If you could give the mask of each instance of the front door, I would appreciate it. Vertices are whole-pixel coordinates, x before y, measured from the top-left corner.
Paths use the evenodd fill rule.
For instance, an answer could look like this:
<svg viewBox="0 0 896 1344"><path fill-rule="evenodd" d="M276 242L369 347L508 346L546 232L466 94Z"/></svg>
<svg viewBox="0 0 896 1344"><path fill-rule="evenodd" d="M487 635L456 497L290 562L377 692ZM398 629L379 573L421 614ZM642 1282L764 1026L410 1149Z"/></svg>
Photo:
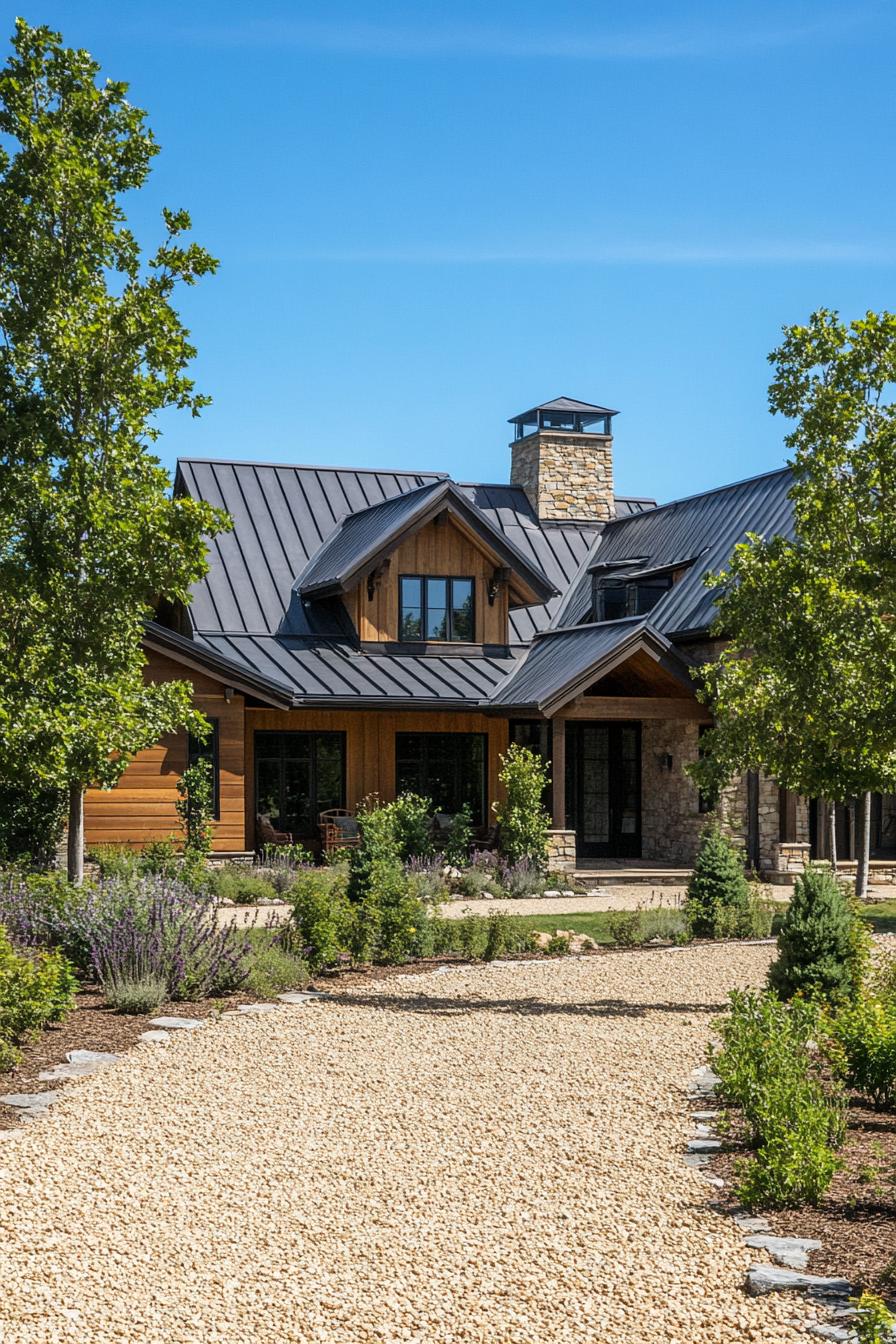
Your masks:
<svg viewBox="0 0 896 1344"><path fill-rule="evenodd" d="M580 857L641 857L641 751L639 723L614 723L586 722L567 724L567 799L571 809L569 824L577 833L577 850Z"/></svg>

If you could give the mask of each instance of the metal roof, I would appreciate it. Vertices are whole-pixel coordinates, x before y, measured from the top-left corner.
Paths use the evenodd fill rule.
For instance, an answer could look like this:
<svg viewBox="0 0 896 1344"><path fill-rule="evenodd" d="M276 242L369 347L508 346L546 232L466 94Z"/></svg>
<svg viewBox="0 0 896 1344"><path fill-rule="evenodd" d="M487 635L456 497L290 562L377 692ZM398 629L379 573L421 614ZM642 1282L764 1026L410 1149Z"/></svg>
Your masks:
<svg viewBox="0 0 896 1344"><path fill-rule="evenodd" d="M495 687L503 682L517 664L513 656L418 655L362 652L356 647L331 641L313 643L270 635L230 635L206 633L195 638L197 650L207 650L235 665L254 670L267 683L289 690L295 704L323 703L356 706L400 702L416 706L424 704L486 705Z"/></svg>
<svg viewBox="0 0 896 1344"><path fill-rule="evenodd" d="M619 411L571 398L562 396L535 406L528 411L509 419L507 423L516 424L524 424L539 411L565 411L587 413L591 412L596 415L615 416Z"/></svg>
<svg viewBox="0 0 896 1344"><path fill-rule="evenodd" d="M632 569L647 573L694 558L689 569L650 612L650 625L670 635L705 631L714 618L714 595L704 582L705 573L723 570L734 548L750 532L765 536L792 533L792 514L789 492L793 481L789 467L670 503L607 523L592 546L589 556L551 620L554 627L564 627L590 620L592 611L592 568L596 565L612 565L614 576L624 575L624 561L632 561Z"/></svg>
<svg viewBox="0 0 896 1344"><path fill-rule="evenodd" d="M516 581L511 583L513 605L544 602L558 591L537 564L516 547L503 529L497 527L469 496L448 479L443 479L347 515L311 559L296 582L295 588L305 596L328 595L344 592L377 562L397 546L411 532L442 512L453 514L471 527L502 564L510 568Z"/></svg>
<svg viewBox="0 0 896 1344"><path fill-rule="evenodd" d="M649 651L657 658L674 656L670 642L643 617L633 617L617 621L588 624L566 629L545 632L536 638L526 656L491 699L493 704L521 709L534 708L550 714L642 648Z"/></svg>

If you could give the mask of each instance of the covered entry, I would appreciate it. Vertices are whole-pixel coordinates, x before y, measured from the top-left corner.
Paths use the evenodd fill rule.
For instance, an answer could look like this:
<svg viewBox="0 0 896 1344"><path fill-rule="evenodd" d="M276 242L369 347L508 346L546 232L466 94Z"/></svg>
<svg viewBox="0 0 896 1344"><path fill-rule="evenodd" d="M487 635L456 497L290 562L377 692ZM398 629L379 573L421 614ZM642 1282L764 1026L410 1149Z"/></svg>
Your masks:
<svg viewBox="0 0 896 1344"><path fill-rule="evenodd" d="M576 832L578 856L582 858L611 857L641 857L641 730L638 722L566 722L566 827Z"/></svg>

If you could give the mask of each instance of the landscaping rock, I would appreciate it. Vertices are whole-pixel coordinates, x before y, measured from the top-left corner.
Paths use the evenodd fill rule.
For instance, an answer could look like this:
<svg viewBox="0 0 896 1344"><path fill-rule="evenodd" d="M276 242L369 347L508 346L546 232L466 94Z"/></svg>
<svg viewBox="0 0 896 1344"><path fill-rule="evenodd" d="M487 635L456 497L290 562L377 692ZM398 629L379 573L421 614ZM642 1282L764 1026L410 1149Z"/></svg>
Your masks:
<svg viewBox="0 0 896 1344"><path fill-rule="evenodd" d="M320 991L306 990L304 991L288 991L278 995L278 1000L287 1004L300 1005L312 1001L328 997ZM444 972L454 969L452 966L446 966L437 969Z"/></svg>
<svg viewBox="0 0 896 1344"><path fill-rule="evenodd" d="M712 1095L721 1080L707 1064L694 1069L692 1073L689 1094L692 1098Z"/></svg>
<svg viewBox="0 0 896 1344"><path fill-rule="evenodd" d="M703 1124L697 1124L694 1128L694 1138L712 1138L712 1130L710 1126Z"/></svg>
<svg viewBox="0 0 896 1344"><path fill-rule="evenodd" d="M721 1141L716 1139L700 1138L688 1140L687 1149L688 1153L716 1153L721 1147Z"/></svg>
<svg viewBox="0 0 896 1344"><path fill-rule="evenodd" d="M847 1298L852 1294L852 1288L849 1282L843 1278L820 1276L796 1271L765 1264L758 1264L751 1267L747 1274L746 1283L747 1292L754 1296L781 1291L795 1291L806 1292L813 1296Z"/></svg>
<svg viewBox="0 0 896 1344"><path fill-rule="evenodd" d="M66 1061L38 1074L39 1081L67 1080L91 1075L120 1060L120 1055L114 1053L83 1050L75 1050L67 1053Z"/></svg>
<svg viewBox="0 0 896 1344"><path fill-rule="evenodd" d="M734 1214L734 1219L738 1227L745 1233L771 1233L771 1225L765 1217L751 1215L741 1211Z"/></svg>
<svg viewBox="0 0 896 1344"><path fill-rule="evenodd" d="M171 1040L170 1032L163 1030L149 1030L140 1034L139 1040L150 1043L161 1043Z"/></svg>
<svg viewBox="0 0 896 1344"><path fill-rule="evenodd" d="M151 1026L173 1030L192 1030L202 1026L202 1020L184 1017L168 1016L164 1016L159 1018L151 1020Z"/></svg>
<svg viewBox="0 0 896 1344"><path fill-rule="evenodd" d="M764 1234L755 1234L746 1237L746 1245L753 1249L759 1249L767 1251L777 1263L799 1271L805 1269L808 1263L808 1256L811 1251L821 1249L822 1242L809 1238L781 1237Z"/></svg>
<svg viewBox="0 0 896 1344"><path fill-rule="evenodd" d="M711 1121L716 1119L719 1114L719 1110L705 1110L703 1111L695 1111L691 1113L691 1118L695 1121Z"/></svg>
<svg viewBox="0 0 896 1344"><path fill-rule="evenodd" d="M261 1015L270 1013L276 1011L278 1005L271 1003L257 1003L253 1004L243 1004L238 1006L237 1013L245 1015Z"/></svg>
<svg viewBox="0 0 896 1344"><path fill-rule="evenodd" d="M45 1110L58 1099L59 1093L51 1090L37 1093L14 1093L0 1096L0 1103L22 1110Z"/></svg>
<svg viewBox="0 0 896 1344"><path fill-rule="evenodd" d="M809 1322L806 1327L807 1334L827 1340L848 1342L856 1339L855 1332L845 1327L823 1322Z"/></svg>
<svg viewBox="0 0 896 1344"><path fill-rule="evenodd" d="M556 899L561 897L563 893L559 890L549 889L542 892L542 897L545 899Z"/></svg>
<svg viewBox="0 0 896 1344"><path fill-rule="evenodd" d="M684 1160L685 1165L695 1168L701 1168L707 1166L710 1161L710 1155L703 1153L689 1153L685 1153Z"/></svg>

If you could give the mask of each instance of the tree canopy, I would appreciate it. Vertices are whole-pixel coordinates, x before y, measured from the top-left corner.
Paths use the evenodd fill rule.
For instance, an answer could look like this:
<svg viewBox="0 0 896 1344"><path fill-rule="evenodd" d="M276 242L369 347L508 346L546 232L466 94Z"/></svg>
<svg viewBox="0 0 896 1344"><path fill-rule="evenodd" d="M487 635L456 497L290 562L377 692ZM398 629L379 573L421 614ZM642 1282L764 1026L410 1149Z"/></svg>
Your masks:
<svg viewBox="0 0 896 1344"><path fill-rule="evenodd" d="M99 64L86 52L65 47L59 34L18 20L8 61L0 74L0 374L0 594L4 616L0 631L0 776L25 784L64 786L73 797L70 824L76 828L85 786L114 784L132 754L185 723L201 730L204 722L192 712L189 683L144 684L143 626L158 602L183 603L206 567L204 538L227 526L226 515L204 503L171 495L169 476L151 450L161 411L177 407L196 416L207 403L186 371L196 351L172 303L177 289L213 272L217 263L204 248L184 238L192 225L186 211L163 210L161 242L147 260L127 223L122 197L144 186L158 148L143 112L128 101L126 84L101 78Z"/></svg>

